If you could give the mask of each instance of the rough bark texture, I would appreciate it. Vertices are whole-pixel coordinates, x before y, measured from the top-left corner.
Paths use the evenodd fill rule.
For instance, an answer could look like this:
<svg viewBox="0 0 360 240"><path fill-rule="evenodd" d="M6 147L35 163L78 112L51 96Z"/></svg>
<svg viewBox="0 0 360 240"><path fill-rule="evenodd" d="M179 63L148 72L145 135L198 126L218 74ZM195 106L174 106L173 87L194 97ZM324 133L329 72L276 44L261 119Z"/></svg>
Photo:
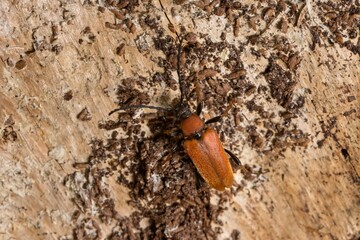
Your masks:
<svg viewBox="0 0 360 240"><path fill-rule="evenodd" d="M198 239L360 239L360 31L360 7L359 1L281 1L173 1L163 0L164 10L158 1L17 1L3 0L0 4L0 239L185 239L191 236ZM222 113L232 101L233 106L223 120L215 125L225 146L237 155L247 170L236 171L234 188L221 193L209 189L196 173L195 169L180 147L174 150L170 136L152 137L164 125L171 125L172 119L164 121L162 115L151 110L134 110L108 116L109 112L120 105L145 104L168 107L176 105L180 95L176 70L178 42L175 34L186 37L182 44L181 71L190 106L196 106L196 91L205 104L204 118L208 119Z"/></svg>

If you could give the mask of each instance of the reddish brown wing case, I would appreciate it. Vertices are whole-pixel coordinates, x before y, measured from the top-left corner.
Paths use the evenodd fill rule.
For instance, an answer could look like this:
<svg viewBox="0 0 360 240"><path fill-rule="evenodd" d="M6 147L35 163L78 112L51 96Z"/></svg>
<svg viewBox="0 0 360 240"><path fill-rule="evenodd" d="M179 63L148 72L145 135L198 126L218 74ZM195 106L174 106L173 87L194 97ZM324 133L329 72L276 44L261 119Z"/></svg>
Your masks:
<svg viewBox="0 0 360 240"><path fill-rule="evenodd" d="M218 135L216 131L212 128L208 128L202 135L200 139L195 139L185 140L183 145L186 152L190 157L195 165L198 171L205 181L212 187L218 190L223 191L226 187L230 187L233 182L233 171L228 158L221 143Z"/></svg>

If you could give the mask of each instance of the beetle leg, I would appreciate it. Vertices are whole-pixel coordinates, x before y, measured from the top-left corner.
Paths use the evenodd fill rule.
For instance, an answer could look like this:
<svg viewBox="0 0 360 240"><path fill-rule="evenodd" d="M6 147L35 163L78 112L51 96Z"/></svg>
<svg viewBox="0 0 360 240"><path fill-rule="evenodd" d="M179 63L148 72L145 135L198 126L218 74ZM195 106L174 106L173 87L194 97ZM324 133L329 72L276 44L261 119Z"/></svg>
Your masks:
<svg viewBox="0 0 360 240"><path fill-rule="evenodd" d="M204 102L200 101L197 106L196 113L196 115L200 116L199 115L201 114L203 107L203 103Z"/></svg>
<svg viewBox="0 0 360 240"><path fill-rule="evenodd" d="M168 129L162 132L166 135L172 137L179 137L182 133L180 129L178 128L174 128L176 127L169 129Z"/></svg>
<svg viewBox="0 0 360 240"><path fill-rule="evenodd" d="M179 138L175 145L172 149L173 151L177 150L181 145L182 147L183 138L180 139Z"/></svg>
<svg viewBox="0 0 360 240"><path fill-rule="evenodd" d="M226 153L228 153L230 156L234 161L237 165L241 166L242 165L240 160L236 157L237 156L230 151L231 150L225 149L224 149Z"/></svg>
<svg viewBox="0 0 360 240"><path fill-rule="evenodd" d="M233 154L230 150L224 149L226 153L228 153L235 163L239 166L240 166L240 168L242 171L242 173L251 174L251 170L250 172L244 165L243 166L240 160L238 159L239 158L234 155L236 154Z"/></svg>
<svg viewBox="0 0 360 240"><path fill-rule="evenodd" d="M220 121L222 117L221 115L219 116L217 116L206 121L205 120L205 124L208 124Z"/></svg>
<svg viewBox="0 0 360 240"><path fill-rule="evenodd" d="M226 116L232 107L233 107L234 101L233 99L228 106L222 114L218 116L212 118L206 121L205 124L213 123L216 122L220 121L222 117Z"/></svg>
<svg viewBox="0 0 360 240"><path fill-rule="evenodd" d="M199 173L200 172L196 171L195 172L196 176L195 174L196 184L197 188L202 188L205 183L206 185L206 182L205 181Z"/></svg>

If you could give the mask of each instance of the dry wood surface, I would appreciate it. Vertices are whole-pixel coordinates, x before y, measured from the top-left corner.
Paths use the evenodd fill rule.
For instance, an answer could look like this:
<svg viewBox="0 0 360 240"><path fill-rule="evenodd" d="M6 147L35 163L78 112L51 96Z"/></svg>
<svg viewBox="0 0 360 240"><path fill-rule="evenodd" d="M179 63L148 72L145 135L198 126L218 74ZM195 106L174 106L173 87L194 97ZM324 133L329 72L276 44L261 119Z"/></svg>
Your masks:
<svg viewBox="0 0 360 240"><path fill-rule="evenodd" d="M158 0L9 1L2 0L0 7L0 239L350 239L360 239L360 4L358 0L328 1L300 1L270 0L258 1L162 0L163 9ZM166 128L171 128L174 118L161 111L138 109L107 115L120 105L137 104L172 107L178 103L180 95L176 65L179 42L176 34L183 38L181 57L181 75L184 79L189 105L195 109L199 95L205 104L203 118L207 119L222 114L228 105L233 104L221 122L214 124L224 145L238 156L245 168L234 167L236 184L222 193L210 188L200 177L181 147L175 149L171 136L158 135Z"/></svg>

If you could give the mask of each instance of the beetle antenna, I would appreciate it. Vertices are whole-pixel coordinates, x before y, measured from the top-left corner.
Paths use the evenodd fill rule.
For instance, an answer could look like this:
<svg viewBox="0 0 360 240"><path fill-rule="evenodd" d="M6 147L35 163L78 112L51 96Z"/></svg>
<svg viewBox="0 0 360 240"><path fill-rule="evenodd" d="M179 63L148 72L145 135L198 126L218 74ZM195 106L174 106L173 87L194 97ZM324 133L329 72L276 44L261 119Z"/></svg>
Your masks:
<svg viewBox="0 0 360 240"><path fill-rule="evenodd" d="M172 110L169 108L160 107L156 106L140 105L129 105L127 106L122 107L112 110L111 113L110 111L108 115L112 115L114 113L122 110L135 109L143 108L154 109L158 110L167 111Z"/></svg>
<svg viewBox="0 0 360 240"><path fill-rule="evenodd" d="M179 38L178 54L177 59L177 71L178 79L180 90L181 97L180 98L180 103L183 104L184 100L184 82L182 78L181 77L180 64L181 66L181 54L183 38Z"/></svg>
<svg viewBox="0 0 360 240"><path fill-rule="evenodd" d="M161 0L159 0L160 5L168 22L169 22L169 26L170 30L176 34L177 38L179 41L178 51L177 62L177 71L178 79L180 90L181 97L180 98L180 103L183 104L184 100L184 94L185 96L184 89L184 85L183 80L181 77L180 64L181 66L181 54L183 38L184 37L180 37L180 36L176 30L167 13L164 6L163 5Z"/></svg>
<svg viewBox="0 0 360 240"><path fill-rule="evenodd" d="M180 39L180 36L179 35L175 29L175 28L167 14L167 13L163 5L161 0L159 0L160 5L163 11L165 16L167 19L169 23L169 27L172 32L176 32L175 33L178 39Z"/></svg>

